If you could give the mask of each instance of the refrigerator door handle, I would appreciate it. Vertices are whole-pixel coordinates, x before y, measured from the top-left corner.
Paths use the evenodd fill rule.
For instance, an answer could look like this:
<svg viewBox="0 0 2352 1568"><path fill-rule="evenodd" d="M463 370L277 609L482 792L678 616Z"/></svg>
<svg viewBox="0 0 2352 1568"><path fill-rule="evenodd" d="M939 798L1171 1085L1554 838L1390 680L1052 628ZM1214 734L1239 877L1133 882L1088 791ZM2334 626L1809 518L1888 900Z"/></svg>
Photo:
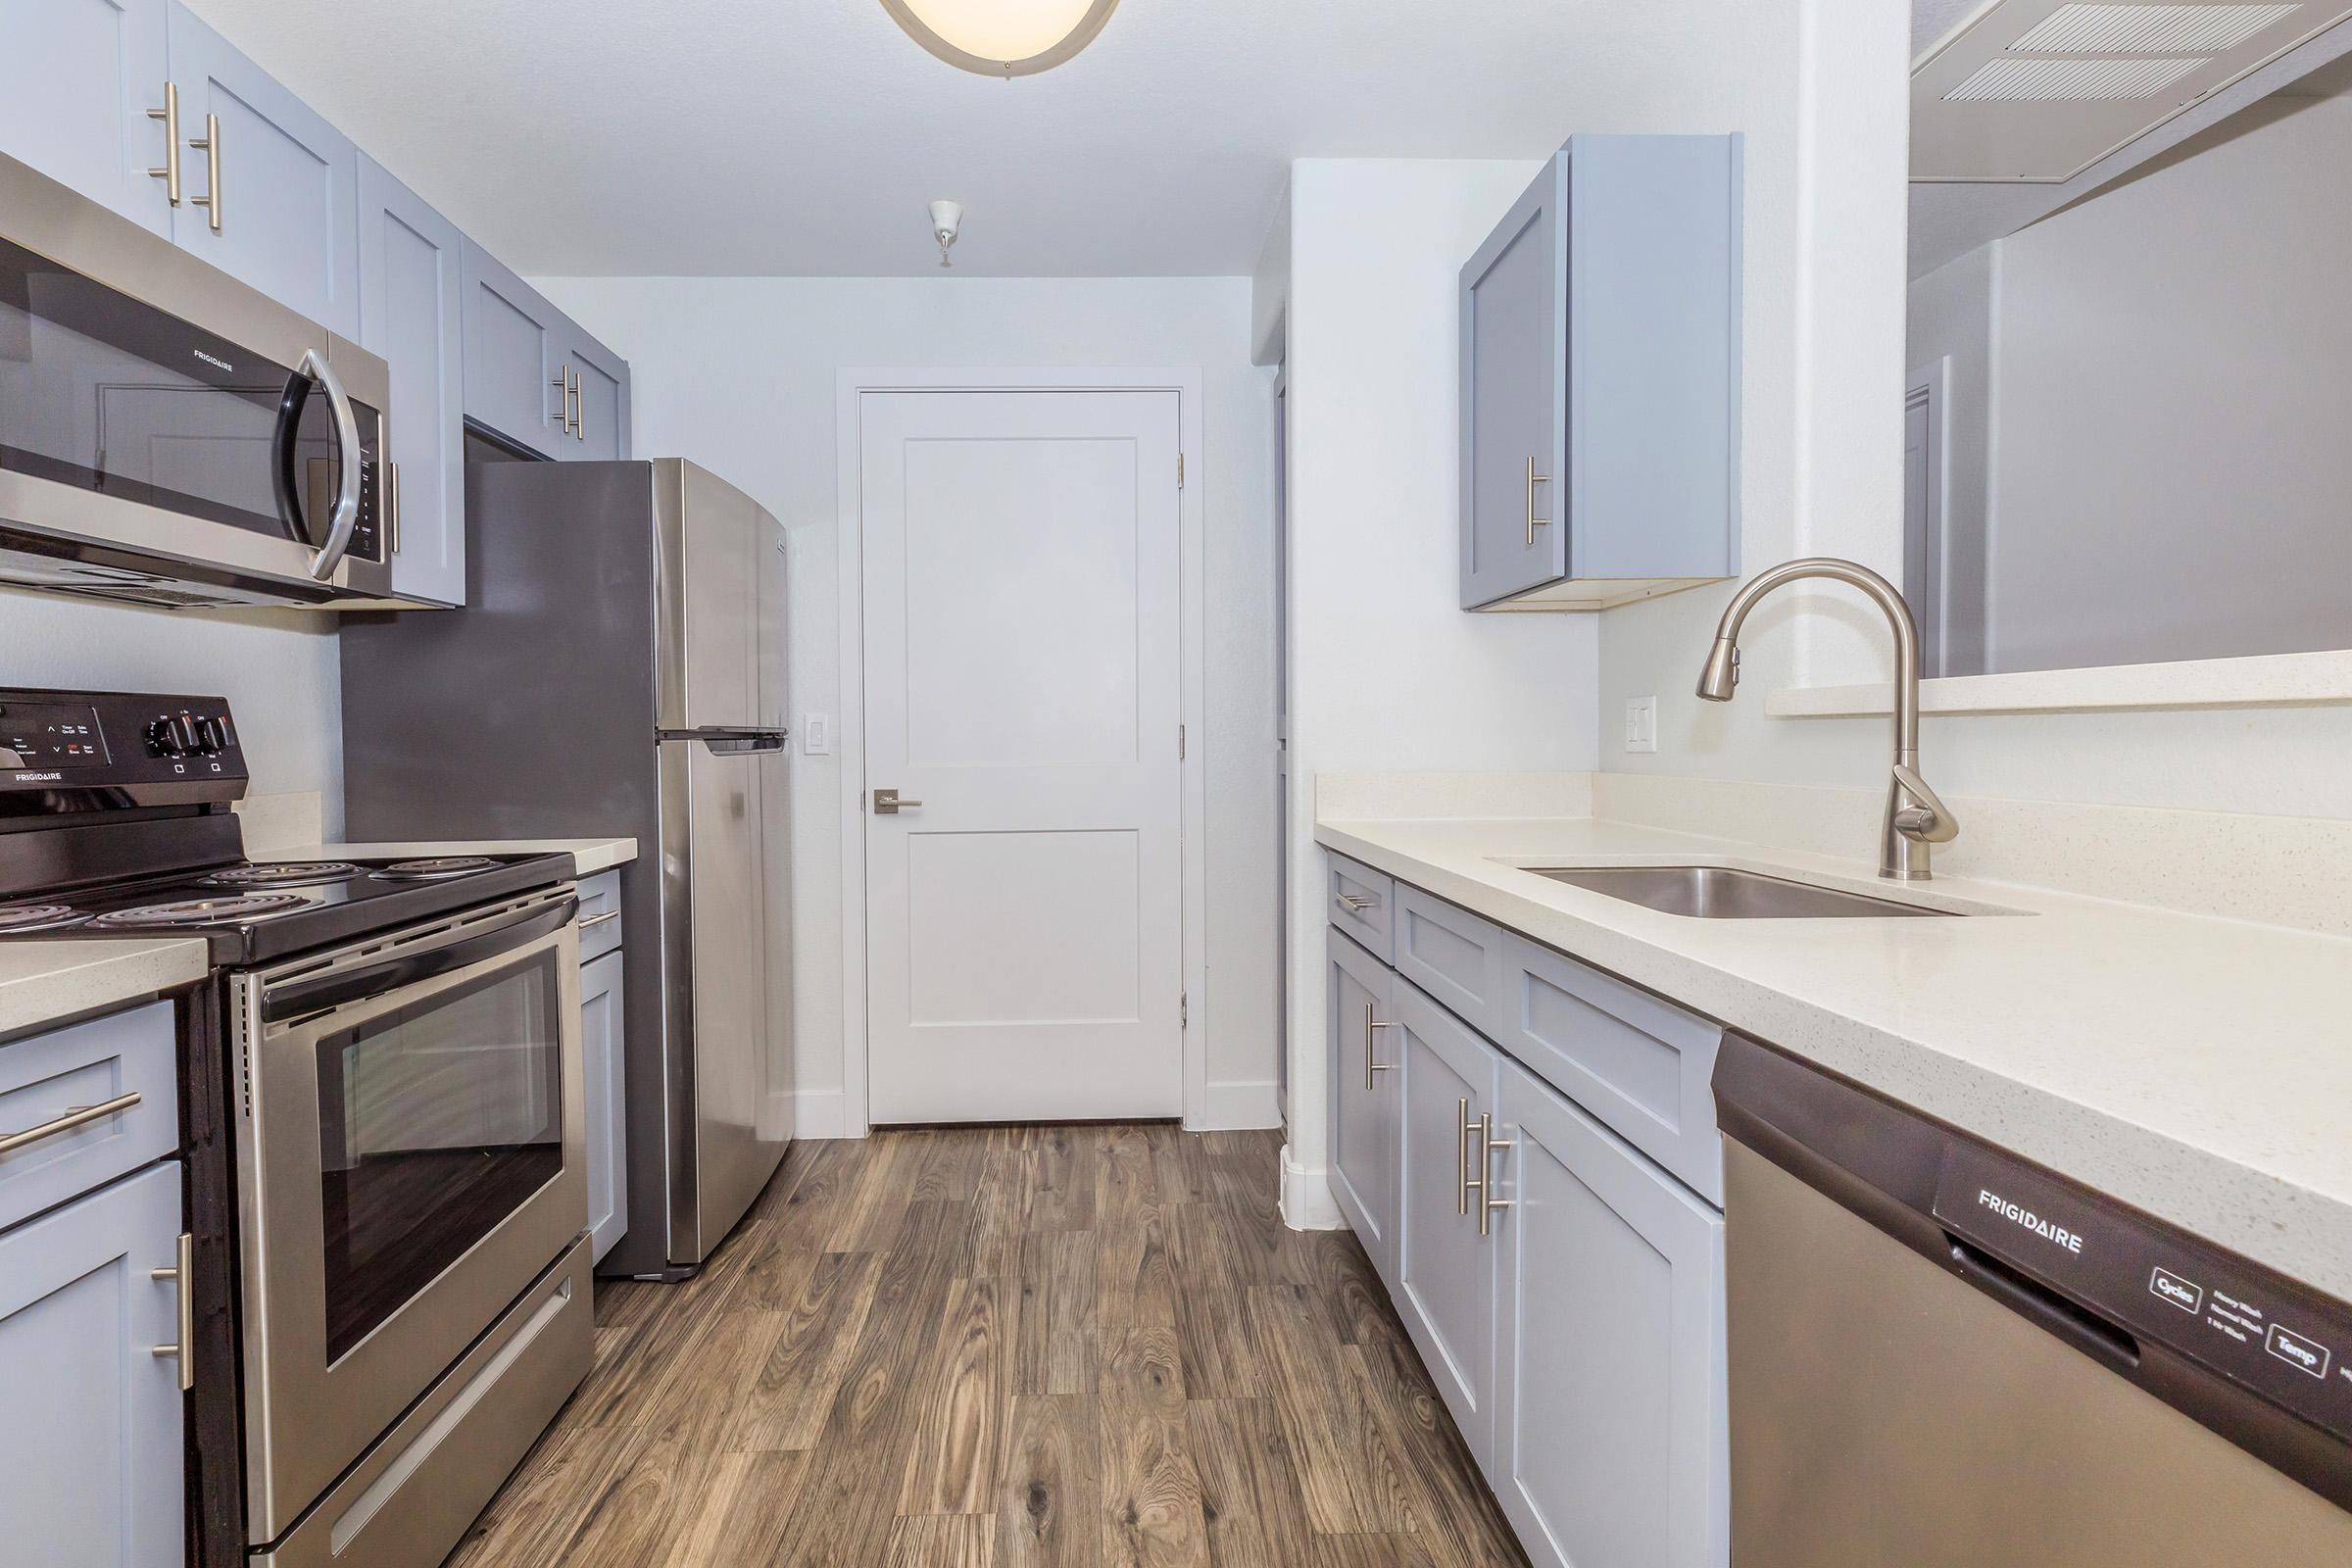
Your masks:
<svg viewBox="0 0 2352 1568"><path fill-rule="evenodd" d="M658 739L664 742L677 741L697 741L715 755L744 755L778 752L785 749L790 734L786 729L713 727L696 729L658 731Z"/></svg>

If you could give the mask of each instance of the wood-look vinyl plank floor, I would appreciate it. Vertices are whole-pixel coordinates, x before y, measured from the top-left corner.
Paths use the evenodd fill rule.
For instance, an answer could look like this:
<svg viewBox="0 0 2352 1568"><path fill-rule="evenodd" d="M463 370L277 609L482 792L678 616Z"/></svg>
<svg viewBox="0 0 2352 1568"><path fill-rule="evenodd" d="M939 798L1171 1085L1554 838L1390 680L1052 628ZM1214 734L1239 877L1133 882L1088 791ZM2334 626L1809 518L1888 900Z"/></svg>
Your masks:
<svg viewBox="0 0 2352 1568"><path fill-rule="evenodd" d="M1525 1563L1354 1238L1285 1231L1276 1209L1278 1140L1274 1133L1187 1134L1167 1124L912 1129L795 1147L751 1214L698 1277L682 1285L598 1282L596 1369L449 1560L455 1568L1504 1568Z"/></svg>

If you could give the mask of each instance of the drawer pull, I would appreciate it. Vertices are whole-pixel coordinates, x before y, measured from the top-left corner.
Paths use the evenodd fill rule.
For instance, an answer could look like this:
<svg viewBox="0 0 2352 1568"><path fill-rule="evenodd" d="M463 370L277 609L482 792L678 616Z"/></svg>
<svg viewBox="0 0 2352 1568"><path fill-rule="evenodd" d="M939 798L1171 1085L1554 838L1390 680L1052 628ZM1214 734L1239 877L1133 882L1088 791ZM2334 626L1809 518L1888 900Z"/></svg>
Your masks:
<svg viewBox="0 0 2352 1568"><path fill-rule="evenodd" d="M1338 896L1339 902L1352 911L1358 913L1377 906L1377 899L1355 894L1343 893Z"/></svg>
<svg viewBox="0 0 2352 1568"><path fill-rule="evenodd" d="M1466 1097L1457 1099L1456 1132L1457 1136L1457 1216L1466 1216L1468 1212L1468 1196L1472 1186L1468 1171L1468 1134L1480 1125L1469 1117L1469 1101Z"/></svg>
<svg viewBox="0 0 2352 1568"><path fill-rule="evenodd" d="M617 908L581 919L580 926L582 932L619 918L622 911Z"/></svg>
<svg viewBox="0 0 2352 1568"><path fill-rule="evenodd" d="M1374 1089L1376 1072L1392 1070L1394 1063L1377 1063L1373 1058L1373 1038L1376 1030L1399 1027L1395 1021L1376 1021L1374 1003L1366 1002L1363 1006L1363 1035L1365 1065L1364 1088L1368 1093Z"/></svg>
<svg viewBox="0 0 2352 1568"><path fill-rule="evenodd" d="M183 1232L178 1238L176 1267L151 1269L151 1278L159 1282L173 1281L176 1287L177 1344L153 1346L152 1354L157 1358L173 1358L177 1360L178 1386L182 1393L193 1391L194 1384L193 1346L195 1328L194 1300L192 1287L193 1257L193 1235Z"/></svg>
<svg viewBox="0 0 2352 1568"><path fill-rule="evenodd" d="M141 1103L143 1096L134 1091L101 1103L71 1108L63 1115L48 1122L0 1138L0 1154L7 1154L119 1113L125 1112Z"/></svg>
<svg viewBox="0 0 2352 1568"><path fill-rule="evenodd" d="M1513 1207L1514 1200L1498 1200L1491 1198L1492 1156L1494 1152L1511 1150L1515 1145L1513 1141L1494 1139L1493 1112L1482 1112L1476 1124L1467 1121L1465 1101L1465 1139L1475 1129L1479 1145L1478 1154L1479 1176L1465 1184L1479 1192L1478 1234L1483 1238L1492 1235L1492 1217L1494 1209Z"/></svg>

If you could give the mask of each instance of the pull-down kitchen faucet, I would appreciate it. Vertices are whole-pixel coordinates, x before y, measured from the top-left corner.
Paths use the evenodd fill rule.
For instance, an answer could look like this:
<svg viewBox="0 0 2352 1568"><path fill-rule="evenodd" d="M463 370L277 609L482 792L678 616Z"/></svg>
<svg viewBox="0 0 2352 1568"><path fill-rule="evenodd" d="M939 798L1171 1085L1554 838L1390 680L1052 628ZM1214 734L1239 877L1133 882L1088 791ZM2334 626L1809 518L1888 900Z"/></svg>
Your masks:
<svg viewBox="0 0 2352 1568"><path fill-rule="evenodd" d="M1835 558L1804 558L1769 569L1746 583L1726 607L1695 691L1705 701L1729 703L1740 675L1739 632L1748 613L1763 597L1788 582L1822 577L1853 586L1872 598L1888 619L1895 641L1893 763L1882 824L1880 876L1892 879L1923 881L1931 879L1931 845L1954 840L1960 828L1956 817L1918 773L1919 672L1917 624L1900 591L1881 575L1857 564Z"/></svg>

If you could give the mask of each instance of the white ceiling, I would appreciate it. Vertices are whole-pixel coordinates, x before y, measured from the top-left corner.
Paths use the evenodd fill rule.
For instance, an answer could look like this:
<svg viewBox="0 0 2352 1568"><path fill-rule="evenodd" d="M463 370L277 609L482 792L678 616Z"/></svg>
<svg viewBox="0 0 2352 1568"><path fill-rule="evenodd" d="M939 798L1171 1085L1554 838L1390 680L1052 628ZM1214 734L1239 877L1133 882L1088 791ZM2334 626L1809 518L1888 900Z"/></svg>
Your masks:
<svg viewBox="0 0 2352 1568"><path fill-rule="evenodd" d="M1124 0L1098 41L1067 67L1014 82L976 77L936 61L898 29L877 0L193 0L205 18L466 228L525 273L901 274L936 271L924 204L945 195L968 205L956 271L1000 275L1239 274L1253 265L1295 156L1541 157L1577 128L1638 128L1661 82L1724 69L1740 31L1725 9L1761 0Z"/></svg>

